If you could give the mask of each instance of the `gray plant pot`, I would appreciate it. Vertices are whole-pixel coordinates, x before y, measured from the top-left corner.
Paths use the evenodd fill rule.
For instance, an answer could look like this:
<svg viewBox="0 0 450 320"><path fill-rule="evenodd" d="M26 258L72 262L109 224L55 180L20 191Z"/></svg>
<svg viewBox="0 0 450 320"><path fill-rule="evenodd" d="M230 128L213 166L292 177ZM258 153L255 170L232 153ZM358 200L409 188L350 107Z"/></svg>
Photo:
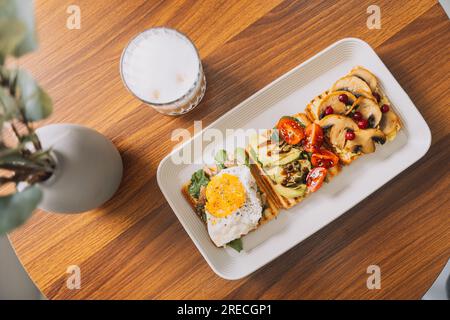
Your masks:
<svg viewBox="0 0 450 320"><path fill-rule="evenodd" d="M78 213L91 210L100 206L112 197L118 188L122 179L123 167L120 154L110 140L94 130L83 126L71 124L52 124L35 130L44 149L51 148L57 163L57 168L52 177L40 185L43 192L43 199L38 208L49 212L68 213Z"/></svg>

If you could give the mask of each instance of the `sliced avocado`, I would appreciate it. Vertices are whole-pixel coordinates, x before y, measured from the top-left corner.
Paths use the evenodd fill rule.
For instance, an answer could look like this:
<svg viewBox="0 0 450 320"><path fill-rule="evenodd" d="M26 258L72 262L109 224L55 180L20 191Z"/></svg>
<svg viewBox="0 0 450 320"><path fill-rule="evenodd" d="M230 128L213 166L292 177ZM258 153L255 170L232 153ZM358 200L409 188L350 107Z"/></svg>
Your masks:
<svg viewBox="0 0 450 320"><path fill-rule="evenodd" d="M276 183L280 183L284 180L285 176L283 173L283 168L280 166L273 166L275 167L271 167L265 170L266 174Z"/></svg>
<svg viewBox="0 0 450 320"><path fill-rule="evenodd" d="M279 184L278 184L274 186L275 191L279 194L287 198L293 198L302 197L305 195L307 188L305 184L302 184L295 188L291 188L285 187Z"/></svg>
<svg viewBox="0 0 450 320"><path fill-rule="evenodd" d="M264 152L266 150L261 150L262 152L259 152L258 157L259 161L265 166L275 166L273 165L279 166L287 164L296 160L300 157L301 153L300 149L292 148L289 152L285 153L269 155L268 156L266 152Z"/></svg>
<svg viewBox="0 0 450 320"><path fill-rule="evenodd" d="M282 166L275 166L265 169L266 174L276 183L280 184L281 183L286 179L286 171L284 168L286 165ZM295 176L303 177L305 170L306 167L308 173L311 169L311 164L309 160L304 159L300 159L296 161L300 164L301 168L296 172L290 172Z"/></svg>
<svg viewBox="0 0 450 320"><path fill-rule="evenodd" d="M268 166L283 165L296 160L301 156L301 152L299 149L293 148L288 152L283 153L279 153L280 149L280 145L275 137L269 144L265 144L267 138L261 137L263 136L254 135L249 138L249 144L253 152L251 152L252 156L257 155L257 159L262 165L266 167Z"/></svg>

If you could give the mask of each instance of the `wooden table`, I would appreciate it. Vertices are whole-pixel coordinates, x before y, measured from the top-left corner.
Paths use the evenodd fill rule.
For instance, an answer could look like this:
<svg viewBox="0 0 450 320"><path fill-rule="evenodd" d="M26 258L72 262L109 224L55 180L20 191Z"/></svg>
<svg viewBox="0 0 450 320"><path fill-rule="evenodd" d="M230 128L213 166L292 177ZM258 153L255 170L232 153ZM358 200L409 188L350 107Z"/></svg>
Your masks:
<svg viewBox="0 0 450 320"><path fill-rule="evenodd" d="M49 121L77 123L94 128L112 140L121 152L125 166L123 183L114 198L98 210L78 215L65 215L37 212L26 224L11 235L12 242L22 263L39 288L49 299L233 298L331 299L338 298L395 298L418 299L426 292L450 256L449 147L450 21L437 1L376 1L381 9L381 30L367 29L367 8L373 1L243 1L122 1L118 0L76 1L81 9L81 30L66 29L67 7L74 1L42 0L37 2L37 19L41 46L38 52L23 59L20 63L31 70L54 99L56 111ZM358 37L368 42L380 56L415 103L431 128L433 140L431 148L424 158L346 214L252 275L239 281L227 281L218 277L208 266L169 207L158 188L155 176L158 164L176 143L170 140L172 130L179 128L193 129L193 121L201 119L208 124L278 77L332 43L344 37ZM180 117L166 117L141 104L128 93L120 81L119 60L123 48L132 37L144 29L159 25L174 27L189 35L198 47L206 70L208 88L202 104L191 113ZM372 264L380 265L382 274L382 289L367 290L367 267ZM66 286L68 265L78 265L81 269L81 290L69 290Z"/></svg>

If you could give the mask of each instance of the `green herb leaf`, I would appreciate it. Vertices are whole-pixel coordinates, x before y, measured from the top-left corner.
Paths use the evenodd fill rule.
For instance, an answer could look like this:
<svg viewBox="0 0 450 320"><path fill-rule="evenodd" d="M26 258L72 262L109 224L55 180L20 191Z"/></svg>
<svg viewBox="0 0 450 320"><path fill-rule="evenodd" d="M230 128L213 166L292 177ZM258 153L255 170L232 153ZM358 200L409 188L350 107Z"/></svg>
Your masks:
<svg viewBox="0 0 450 320"><path fill-rule="evenodd" d="M221 149L216 153L215 158L214 158L219 169L221 169L225 168L224 164L227 160L227 153L225 150Z"/></svg>
<svg viewBox="0 0 450 320"><path fill-rule="evenodd" d="M0 235L12 230L25 222L42 199L42 191L36 186L32 186L20 192L10 195L0 197Z"/></svg>
<svg viewBox="0 0 450 320"><path fill-rule="evenodd" d="M188 190L190 195L195 198L198 199L199 197L201 186L206 186L209 182L209 180L202 168L193 174L191 178L191 182Z"/></svg>
<svg viewBox="0 0 450 320"><path fill-rule="evenodd" d="M307 160L309 160L312 154L313 153L309 153L305 151L301 151L300 159L301 158Z"/></svg>
<svg viewBox="0 0 450 320"><path fill-rule="evenodd" d="M292 116L284 116L279 120L284 119L288 119L292 120L296 122L304 128L305 128L305 124L300 121L301 120L297 118Z"/></svg>
<svg viewBox="0 0 450 320"><path fill-rule="evenodd" d="M250 148L250 151L249 151L252 158L262 167L263 167L263 164L259 161L258 156L256 152L253 148Z"/></svg>
<svg viewBox="0 0 450 320"><path fill-rule="evenodd" d="M278 129L274 128L271 135L270 140L271 140L270 142L272 143L279 144L280 140L279 131Z"/></svg>
<svg viewBox="0 0 450 320"><path fill-rule="evenodd" d="M242 239L238 238L240 239L236 239L228 243L227 246L228 246L239 252L243 250L243 246Z"/></svg>

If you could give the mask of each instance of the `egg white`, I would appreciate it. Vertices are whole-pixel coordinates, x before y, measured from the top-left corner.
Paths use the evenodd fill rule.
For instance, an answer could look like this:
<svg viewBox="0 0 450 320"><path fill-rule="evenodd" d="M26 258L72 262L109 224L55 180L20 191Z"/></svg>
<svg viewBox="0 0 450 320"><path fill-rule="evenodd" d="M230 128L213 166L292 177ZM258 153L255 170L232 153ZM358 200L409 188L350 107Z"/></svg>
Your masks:
<svg viewBox="0 0 450 320"><path fill-rule="evenodd" d="M244 204L238 209L226 217L220 218L213 216L206 209L207 226L208 232L212 240L216 246L221 247L232 241L241 237L257 227L262 215L262 204L257 192L257 185L255 180L251 173L250 169L244 165L227 168L222 170L216 175L219 176L226 173L237 177L244 187L246 194L246 198Z"/></svg>

